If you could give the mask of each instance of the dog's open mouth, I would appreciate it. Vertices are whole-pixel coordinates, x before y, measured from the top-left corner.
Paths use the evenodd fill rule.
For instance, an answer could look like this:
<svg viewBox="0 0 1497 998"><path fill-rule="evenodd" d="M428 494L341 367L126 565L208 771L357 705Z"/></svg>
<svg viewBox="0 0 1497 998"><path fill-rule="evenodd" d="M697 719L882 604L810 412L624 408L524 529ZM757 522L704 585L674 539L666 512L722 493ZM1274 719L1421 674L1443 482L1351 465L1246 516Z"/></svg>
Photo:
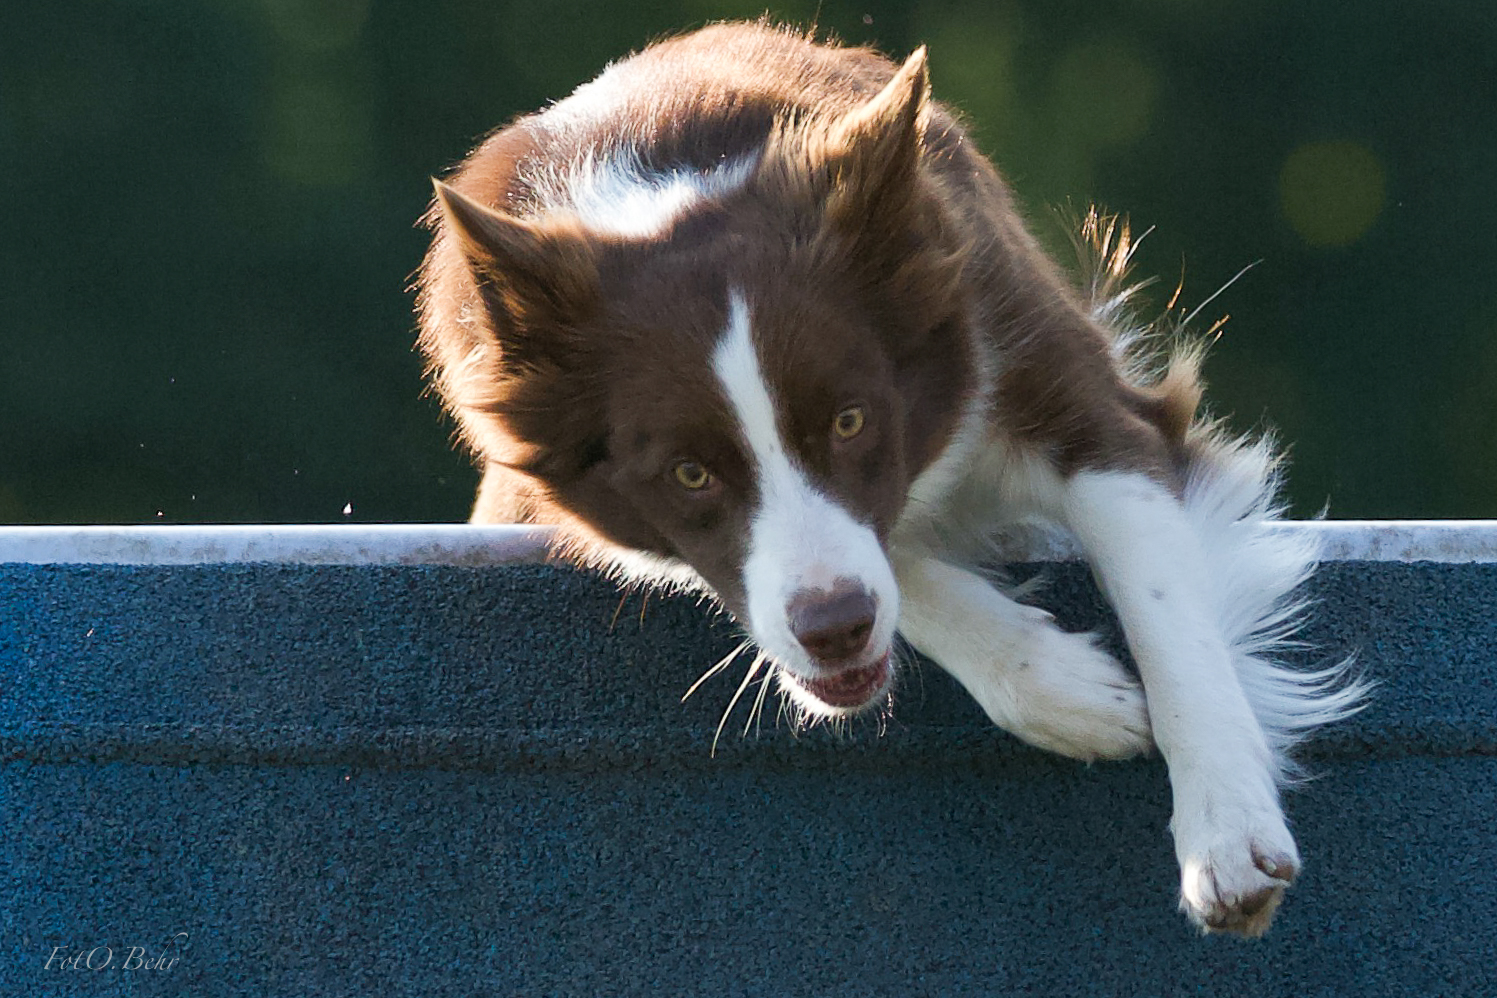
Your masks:
<svg viewBox="0 0 1497 998"><path fill-rule="evenodd" d="M792 681L817 700L830 707L843 710L857 710L869 705L884 694L892 681L891 650L871 665L863 667L846 668L832 674L812 679L799 676L788 676Z"/></svg>

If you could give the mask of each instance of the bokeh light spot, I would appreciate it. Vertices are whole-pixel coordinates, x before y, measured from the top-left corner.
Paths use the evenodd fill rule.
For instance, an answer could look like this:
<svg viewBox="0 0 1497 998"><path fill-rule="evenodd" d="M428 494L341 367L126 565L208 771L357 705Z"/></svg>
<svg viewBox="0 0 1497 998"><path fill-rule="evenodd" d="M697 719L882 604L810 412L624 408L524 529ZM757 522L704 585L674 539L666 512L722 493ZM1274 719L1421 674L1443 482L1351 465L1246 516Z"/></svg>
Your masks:
<svg viewBox="0 0 1497 998"><path fill-rule="evenodd" d="M337 77L323 79L294 77L280 81L274 95L262 148L264 159L271 171L287 181L310 186L339 186L361 179L370 158L371 135L370 112L366 101L354 91L350 81Z"/></svg>
<svg viewBox="0 0 1497 998"><path fill-rule="evenodd" d="M1054 70L1052 107L1058 119L1060 132L1091 148L1126 146L1144 137L1149 129L1158 90L1158 71L1144 52L1135 44L1124 38L1110 37L1077 43L1060 56Z"/></svg>
<svg viewBox="0 0 1497 998"><path fill-rule="evenodd" d="M1340 247L1349 245L1364 236L1380 215L1386 200L1386 176L1383 166L1375 154L1359 143L1344 140L1307 143L1293 150L1285 160L1278 177L1281 208L1288 223L1305 242L1315 247Z"/></svg>

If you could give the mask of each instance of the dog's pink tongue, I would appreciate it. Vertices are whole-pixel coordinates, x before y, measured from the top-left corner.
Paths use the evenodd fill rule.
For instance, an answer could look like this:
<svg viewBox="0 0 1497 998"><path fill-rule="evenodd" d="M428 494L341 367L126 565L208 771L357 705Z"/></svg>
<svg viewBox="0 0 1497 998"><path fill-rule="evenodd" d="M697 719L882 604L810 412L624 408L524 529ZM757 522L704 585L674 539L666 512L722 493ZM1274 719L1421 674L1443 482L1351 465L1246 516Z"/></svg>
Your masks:
<svg viewBox="0 0 1497 998"><path fill-rule="evenodd" d="M812 680L801 680L807 690L830 706L846 708L860 707L868 703L882 688L888 679L891 658L887 654L870 667L844 669L832 675Z"/></svg>

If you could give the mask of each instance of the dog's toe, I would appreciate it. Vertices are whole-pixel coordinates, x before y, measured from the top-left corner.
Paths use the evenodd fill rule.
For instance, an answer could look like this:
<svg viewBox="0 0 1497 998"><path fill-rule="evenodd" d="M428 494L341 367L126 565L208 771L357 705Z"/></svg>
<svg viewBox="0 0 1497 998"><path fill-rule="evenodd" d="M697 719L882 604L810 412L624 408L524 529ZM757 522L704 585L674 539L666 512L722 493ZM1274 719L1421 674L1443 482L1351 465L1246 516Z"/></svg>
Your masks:
<svg viewBox="0 0 1497 998"><path fill-rule="evenodd" d="M1288 849L1246 836L1234 842L1223 842L1204 853L1185 857L1182 866L1181 908L1205 931L1228 933L1248 937L1259 937L1267 931L1288 887L1292 884L1299 872L1299 861L1294 852L1291 839Z"/></svg>

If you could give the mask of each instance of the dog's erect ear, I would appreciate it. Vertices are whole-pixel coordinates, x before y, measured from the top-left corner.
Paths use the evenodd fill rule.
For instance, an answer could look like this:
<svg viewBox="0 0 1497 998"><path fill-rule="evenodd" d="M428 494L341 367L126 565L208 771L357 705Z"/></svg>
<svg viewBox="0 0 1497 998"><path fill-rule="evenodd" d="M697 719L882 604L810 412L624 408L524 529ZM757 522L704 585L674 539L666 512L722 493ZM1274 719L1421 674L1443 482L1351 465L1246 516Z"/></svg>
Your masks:
<svg viewBox="0 0 1497 998"><path fill-rule="evenodd" d="M532 222L491 209L438 180L432 180L443 219L470 268L501 340L538 324L567 325L592 304L597 289L597 270L592 246L578 225L567 222Z"/></svg>
<svg viewBox="0 0 1497 998"><path fill-rule="evenodd" d="M465 378L462 401L468 411L502 419L504 439L523 446L509 449L524 453L515 468L549 484L577 473L573 465L589 432L597 425L596 394L592 386L588 340L578 333L579 324L597 304L597 269L592 244L574 224L530 221L496 211L440 182L433 181L446 237L469 271L484 314L473 332L481 339L493 336L488 349L470 352L458 371L446 375Z"/></svg>
<svg viewBox="0 0 1497 998"><path fill-rule="evenodd" d="M827 212L836 219L850 221L865 219L871 214L900 210L906 202L915 185L930 89L925 46L917 49L875 97L829 125L825 142L826 167L832 185L827 197Z"/></svg>

